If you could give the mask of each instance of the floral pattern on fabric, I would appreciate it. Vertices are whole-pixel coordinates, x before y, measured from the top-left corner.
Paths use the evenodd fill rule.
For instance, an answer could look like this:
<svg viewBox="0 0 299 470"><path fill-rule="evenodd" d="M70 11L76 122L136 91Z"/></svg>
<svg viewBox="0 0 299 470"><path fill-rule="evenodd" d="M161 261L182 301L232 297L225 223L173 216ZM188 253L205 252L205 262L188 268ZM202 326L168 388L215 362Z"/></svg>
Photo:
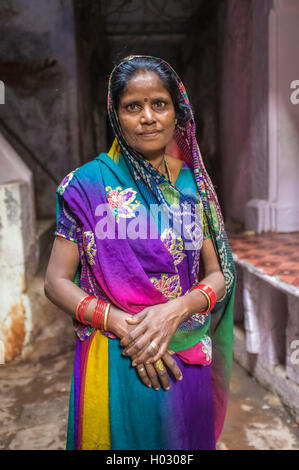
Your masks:
<svg viewBox="0 0 299 470"><path fill-rule="evenodd" d="M197 216L201 219L199 220L203 220L203 211L204 211L202 202L199 198L199 200L196 205L196 212Z"/></svg>
<svg viewBox="0 0 299 470"><path fill-rule="evenodd" d="M219 223L218 219L217 212L215 205L213 201L210 201L209 204L211 214L213 225L214 230L217 232L219 232L220 226L219 228Z"/></svg>
<svg viewBox="0 0 299 470"><path fill-rule="evenodd" d="M77 336L81 341L85 341L92 333L94 330L94 328L92 328L89 326L85 326L75 320L73 323L74 323L74 330Z"/></svg>
<svg viewBox="0 0 299 470"><path fill-rule="evenodd" d="M195 322L200 324L203 325L205 324L208 317L207 314L194 313L190 318L190 322Z"/></svg>
<svg viewBox="0 0 299 470"><path fill-rule="evenodd" d="M170 205L179 206L179 199L180 201L179 193L176 189L169 185L169 183L162 183L158 185L158 187L162 192L166 200Z"/></svg>
<svg viewBox="0 0 299 470"><path fill-rule="evenodd" d="M212 345L211 338L207 335L205 335L202 339L200 343L201 343L202 352L205 354L205 361L203 364L203 365L207 365L211 363L212 357Z"/></svg>
<svg viewBox="0 0 299 470"><path fill-rule="evenodd" d="M58 187L58 189L57 190L60 195L63 195L64 192L67 187L72 179L76 170L74 170L64 177L64 178Z"/></svg>
<svg viewBox="0 0 299 470"><path fill-rule="evenodd" d="M119 186L113 189L109 186L106 187L107 196L107 200L110 207L118 222L120 217L125 218L132 218L136 216L135 213L136 209L139 207L140 203L138 200L135 200L136 196L137 192L131 188L123 189ZM136 203L133 203L134 199Z"/></svg>
<svg viewBox="0 0 299 470"><path fill-rule="evenodd" d="M180 283L180 278L178 274L170 277L169 278L167 274L162 274L160 279L153 277L150 278L150 280L159 291L166 297L170 299L175 298L181 295L182 289Z"/></svg>
<svg viewBox="0 0 299 470"><path fill-rule="evenodd" d="M83 232L83 246L85 251L90 265L94 265L95 263L94 258L96 254L97 250L95 245L95 241L94 234L92 231L85 231L87 232Z"/></svg>
<svg viewBox="0 0 299 470"><path fill-rule="evenodd" d="M201 218L199 217L197 211L196 213L196 217L192 220L190 224L185 224L184 228L188 236L188 241L189 239L191 244L192 242L193 249L198 252L199 252L202 246L203 240L203 235ZM191 215L191 214L188 210L188 204L184 203L182 204L185 210L185 214L187 215ZM196 265L196 269L198 268Z"/></svg>
<svg viewBox="0 0 299 470"><path fill-rule="evenodd" d="M174 258L174 264L176 265L180 263L186 256L186 254L182 252L184 247L183 240L181 237L176 237L174 232L172 228L168 228L170 229L165 229L161 235L161 239L164 244Z"/></svg>
<svg viewBox="0 0 299 470"><path fill-rule="evenodd" d="M231 289L234 283L234 276L232 270L233 265L233 261L229 258L228 257L226 247L224 242L223 241L219 249L219 257L221 262L223 274L225 279L226 284L226 291L228 290L227 289Z"/></svg>

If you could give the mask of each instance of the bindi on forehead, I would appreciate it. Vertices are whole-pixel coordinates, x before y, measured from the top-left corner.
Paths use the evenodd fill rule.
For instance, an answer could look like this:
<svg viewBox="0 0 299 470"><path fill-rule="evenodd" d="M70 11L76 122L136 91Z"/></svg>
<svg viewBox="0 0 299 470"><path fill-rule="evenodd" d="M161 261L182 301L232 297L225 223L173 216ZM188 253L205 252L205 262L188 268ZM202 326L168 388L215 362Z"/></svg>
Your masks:
<svg viewBox="0 0 299 470"><path fill-rule="evenodd" d="M144 102L148 102L148 98L144 98Z"/></svg>

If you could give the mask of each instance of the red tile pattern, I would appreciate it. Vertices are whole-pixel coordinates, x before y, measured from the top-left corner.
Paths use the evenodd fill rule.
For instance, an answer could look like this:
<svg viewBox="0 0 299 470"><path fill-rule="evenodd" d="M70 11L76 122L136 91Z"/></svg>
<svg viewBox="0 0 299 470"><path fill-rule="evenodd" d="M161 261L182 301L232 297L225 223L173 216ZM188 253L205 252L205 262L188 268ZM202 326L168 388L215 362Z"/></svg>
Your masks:
<svg viewBox="0 0 299 470"><path fill-rule="evenodd" d="M269 276L278 276L280 280L289 284L299 287L299 232L285 233L268 232L260 235L234 234L229 234L229 239L232 252L237 255L239 259L248 261L253 265L264 270Z"/></svg>

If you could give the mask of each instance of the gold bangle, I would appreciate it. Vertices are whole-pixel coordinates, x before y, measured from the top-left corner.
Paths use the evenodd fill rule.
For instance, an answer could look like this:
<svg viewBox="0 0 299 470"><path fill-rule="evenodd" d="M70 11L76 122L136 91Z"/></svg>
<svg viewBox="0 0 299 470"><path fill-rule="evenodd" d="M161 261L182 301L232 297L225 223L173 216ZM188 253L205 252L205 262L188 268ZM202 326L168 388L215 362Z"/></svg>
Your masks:
<svg viewBox="0 0 299 470"><path fill-rule="evenodd" d="M104 331L107 331L107 321L109 312L111 305L111 303L108 303L105 309L104 322Z"/></svg>
<svg viewBox="0 0 299 470"><path fill-rule="evenodd" d="M203 294L204 294L204 295L206 298L208 302L208 306L202 313L203 313L210 310L211 305L211 301L209 295L203 290L199 288L200 289L195 289L197 290ZM200 313L202 312L198 312Z"/></svg>

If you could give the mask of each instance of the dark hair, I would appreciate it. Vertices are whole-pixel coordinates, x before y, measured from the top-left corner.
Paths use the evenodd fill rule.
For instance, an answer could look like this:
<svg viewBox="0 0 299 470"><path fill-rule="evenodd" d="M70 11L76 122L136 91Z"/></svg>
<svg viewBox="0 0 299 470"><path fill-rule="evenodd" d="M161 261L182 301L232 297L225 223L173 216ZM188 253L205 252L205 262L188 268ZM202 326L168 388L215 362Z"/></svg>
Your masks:
<svg viewBox="0 0 299 470"><path fill-rule="evenodd" d="M176 118L181 125L185 124L191 117L189 107L184 101L179 91L176 79L171 70L165 62L161 62L158 58L137 57L122 63L114 70L110 84L112 99L116 110L118 109L119 101L121 96L124 92L126 87L130 80L140 71L150 71L156 73L162 82L164 87L169 93L172 99L174 105Z"/></svg>

